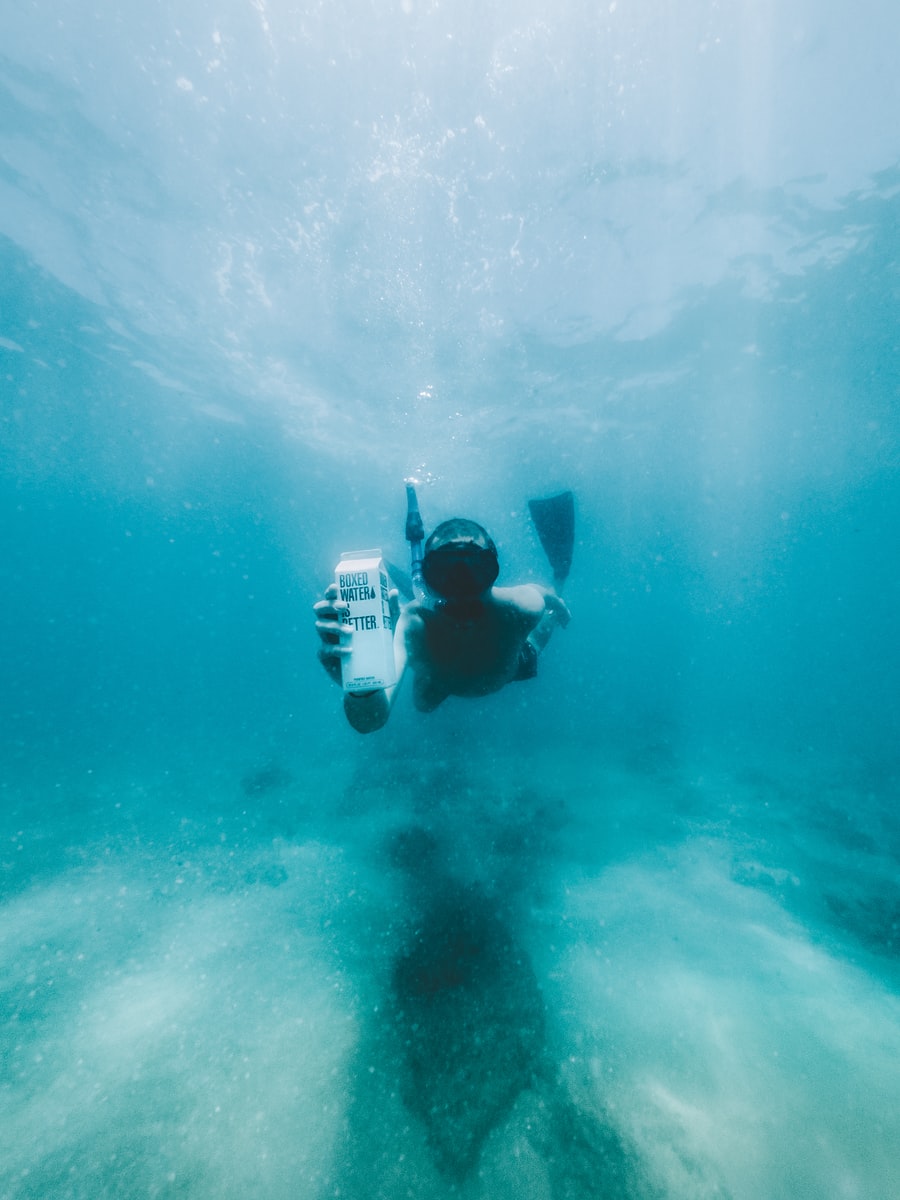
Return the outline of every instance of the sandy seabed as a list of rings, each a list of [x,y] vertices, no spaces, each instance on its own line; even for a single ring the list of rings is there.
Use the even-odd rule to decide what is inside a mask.
[[[900,843],[895,774],[886,767],[758,760],[746,755],[686,763],[660,745],[620,754],[531,752],[460,763],[447,746],[416,757],[367,753],[336,768],[267,761],[213,770],[189,763],[152,773],[109,768],[74,780],[48,768],[5,783],[0,936],[3,1006],[0,1081],[0,1194],[3,1200],[296,1197],[673,1200],[891,1200],[900,1194],[900,969]]]

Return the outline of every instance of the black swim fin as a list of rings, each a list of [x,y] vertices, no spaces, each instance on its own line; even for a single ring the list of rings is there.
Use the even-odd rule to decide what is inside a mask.
[[[553,571],[556,591],[560,591],[570,571],[574,545],[574,499],[572,491],[565,491],[555,496],[543,499],[529,500],[529,510],[540,540]]]

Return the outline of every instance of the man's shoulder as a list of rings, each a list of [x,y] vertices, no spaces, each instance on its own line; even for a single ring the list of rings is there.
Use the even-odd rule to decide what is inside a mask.
[[[534,584],[523,584],[510,587],[493,587],[492,592],[492,597],[497,604],[529,616],[538,617],[543,613],[545,606],[545,590]]]

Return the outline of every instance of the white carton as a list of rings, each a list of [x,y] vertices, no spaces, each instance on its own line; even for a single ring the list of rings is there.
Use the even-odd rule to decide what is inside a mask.
[[[342,554],[335,573],[340,602],[349,606],[345,624],[352,626],[351,653],[341,659],[344,690],[351,692],[370,691],[390,687],[397,681],[393,647],[393,629],[389,600],[389,582],[381,551],[376,549]]]

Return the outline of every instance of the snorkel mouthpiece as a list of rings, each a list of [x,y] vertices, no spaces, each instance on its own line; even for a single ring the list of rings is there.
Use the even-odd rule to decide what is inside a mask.
[[[454,518],[439,524],[425,544],[422,570],[424,579],[429,589],[444,600],[465,601],[476,599],[491,588],[499,573],[499,565],[496,547],[486,530],[475,522],[460,518]]]

